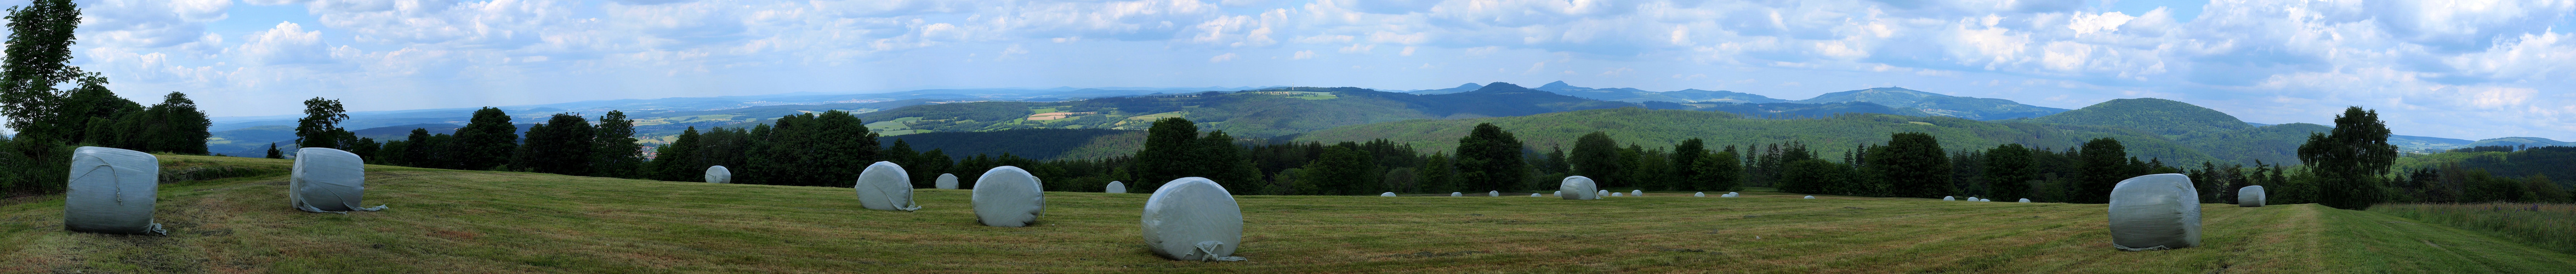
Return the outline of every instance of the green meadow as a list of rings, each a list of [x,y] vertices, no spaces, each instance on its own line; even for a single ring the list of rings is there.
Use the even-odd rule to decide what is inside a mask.
[[[2502,234],[2472,231],[2374,212],[2340,210],[2305,204],[2251,208],[2204,204],[2203,247],[2128,253],[2111,249],[2103,205],[1942,201],[1935,199],[1827,197],[1802,200],[1791,194],[1750,192],[1743,198],[1692,197],[1686,192],[1585,201],[1526,197],[1237,196],[1246,220],[1241,262],[1180,262],[1152,256],[1142,244],[1137,219],[1148,194],[1048,193],[1046,214],[1031,228],[977,226],[966,190],[916,190],[919,212],[865,210],[848,188],[705,184],[517,173],[370,166],[366,205],[390,204],[385,212],[307,213],[286,206],[286,160],[162,155],[164,164],[221,172],[194,178],[239,177],[164,183],[155,217],[171,231],[166,237],[64,232],[62,195],[0,200],[0,273],[182,272],[263,273],[701,273],[1187,272],[1336,273],[1401,272],[1650,272],[1863,273],[1910,272],[1998,273],[2532,273],[2568,271],[2576,255],[2524,245]]]

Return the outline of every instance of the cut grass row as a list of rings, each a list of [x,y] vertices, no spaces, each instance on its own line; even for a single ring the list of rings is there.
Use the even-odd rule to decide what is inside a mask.
[[[2373,206],[2369,211],[2427,222],[2500,234],[2529,244],[2576,255],[2576,205],[2563,204],[2495,203],[2475,204],[2388,204]]]
[[[1745,198],[1697,198],[1681,192],[1588,201],[1516,197],[1237,196],[1247,221],[1240,262],[1176,262],[1146,252],[1136,225],[1146,194],[1049,193],[1045,215],[1031,228],[1001,228],[976,225],[966,190],[918,190],[919,212],[864,210],[846,188],[701,184],[533,174],[370,166],[368,204],[391,204],[389,211],[346,214],[308,213],[287,208],[281,175],[164,184],[156,218],[173,232],[168,236],[126,236],[63,232],[60,196],[15,199],[0,209],[0,272],[270,272],[309,273],[444,272],[503,273],[557,272],[608,273],[1289,272],[1658,272],[1859,273],[1908,272],[2051,273],[2296,273],[2353,272],[2529,273],[2563,271],[2576,257],[2481,234],[2379,214],[2303,205],[2251,208],[2205,206],[2204,247],[2152,252],[2123,252],[2110,249],[2102,205],[1949,202],[1927,199],[1824,197],[1803,200],[1792,194],[1748,192]],[[284,160],[182,156],[162,156],[250,168],[284,169]]]

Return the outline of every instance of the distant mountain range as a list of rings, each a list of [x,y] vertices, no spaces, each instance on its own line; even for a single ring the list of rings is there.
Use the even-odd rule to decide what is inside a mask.
[[[1985,120],[1997,123],[2089,127],[2078,131],[2129,136],[2147,136],[2185,144],[2211,158],[2234,162],[2294,162],[2294,148],[2307,134],[2331,128],[2312,124],[2268,125],[2244,122],[2227,114],[2176,101],[2148,98],[2115,100],[2076,110],[2032,106],[2008,100],[1952,96],[1900,88],[1877,88],[1830,93],[1795,102],[1739,92],[1690,89],[1658,92],[1627,88],[1581,88],[1558,80],[1532,89],[1508,83],[1467,84],[1445,89],[1387,92],[1362,88],[1283,87],[943,89],[867,94],[790,93],[769,95],[586,101],[554,104],[496,107],[511,113],[522,129],[554,113],[577,113],[592,117],[610,110],[621,110],[637,121],[639,138],[649,145],[664,142],[685,128],[740,127],[766,123],[784,115],[835,110],[859,113],[872,130],[890,137],[933,132],[988,132],[1018,129],[1141,129],[1160,117],[1186,117],[1211,130],[1223,130],[1238,137],[1301,139],[1301,135],[1339,127],[1421,119],[1465,119],[1524,116],[1571,111],[1630,107],[1731,113],[1755,119],[1810,119],[1852,114],[1881,114]],[[416,127],[435,133],[451,133],[468,119],[473,108],[354,112],[343,127],[354,128],[363,137],[397,141]],[[291,143],[294,116],[218,117],[209,150],[230,155],[254,156],[266,149],[266,143]],[[2542,138],[2512,137],[2477,141],[2400,135],[2390,141],[2413,152],[2477,145],[2576,145]],[[1034,151],[1026,155],[1097,155],[1103,152]]]

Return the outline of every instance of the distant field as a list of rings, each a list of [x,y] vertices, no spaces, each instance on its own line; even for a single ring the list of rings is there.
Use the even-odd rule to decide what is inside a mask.
[[[1525,197],[1401,197],[1239,196],[1247,220],[1242,262],[1174,262],[1148,254],[1136,229],[1144,194],[1048,193],[1046,215],[1032,228],[976,226],[965,190],[918,190],[922,212],[865,211],[846,188],[728,185],[371,166],[367,205],[390,204],[388,211],[347,214],[309,213],[287,209],[282,174],[163,185],[157,218],[171,230],[170,236],[122,236],[63,232],[61,196],[17,198],[0,205],[0,273],[63,272],[515,273],[528,272],[639,273],[706,272],[771,273],[1072,272],[1739,272],[1792,273],[1961,272],[1994,273],[2491,273],[2563,272],[2576,263],[2576,256],[2518,244],[2490,235],[2375,213],[2301,205],[2249,208],[2205,206],[2204,247],[2152,252],[2119,252],[2109,247],[2102,205],[1947,202],[1929,199],[1822,197],[1810,201],[1779,193],[1751,193],[1745,198],[1697,198],[1681,192],[1585,201]],[[164,155],[197,164],[284,170],[285,160]]]

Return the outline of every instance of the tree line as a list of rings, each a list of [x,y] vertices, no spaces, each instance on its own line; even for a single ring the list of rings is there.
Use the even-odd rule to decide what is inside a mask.
[[[210,120],[185,93],[167,92],[161,102],[148,106],[116,95],[105,86],[110,83],[105,75],[69,65],[72,56],[68,46],[75,43],[75,30],[81,20],[80,10],[72,0],[38,0],[9,10],[9,38],[0,60],[0,116],[5,116],[7,126],[18,131],[12,136],[0,136],[0,196],[60,193],[65,190],[72,150],[80,146],[109,147],[156,153],[207,154]]]

